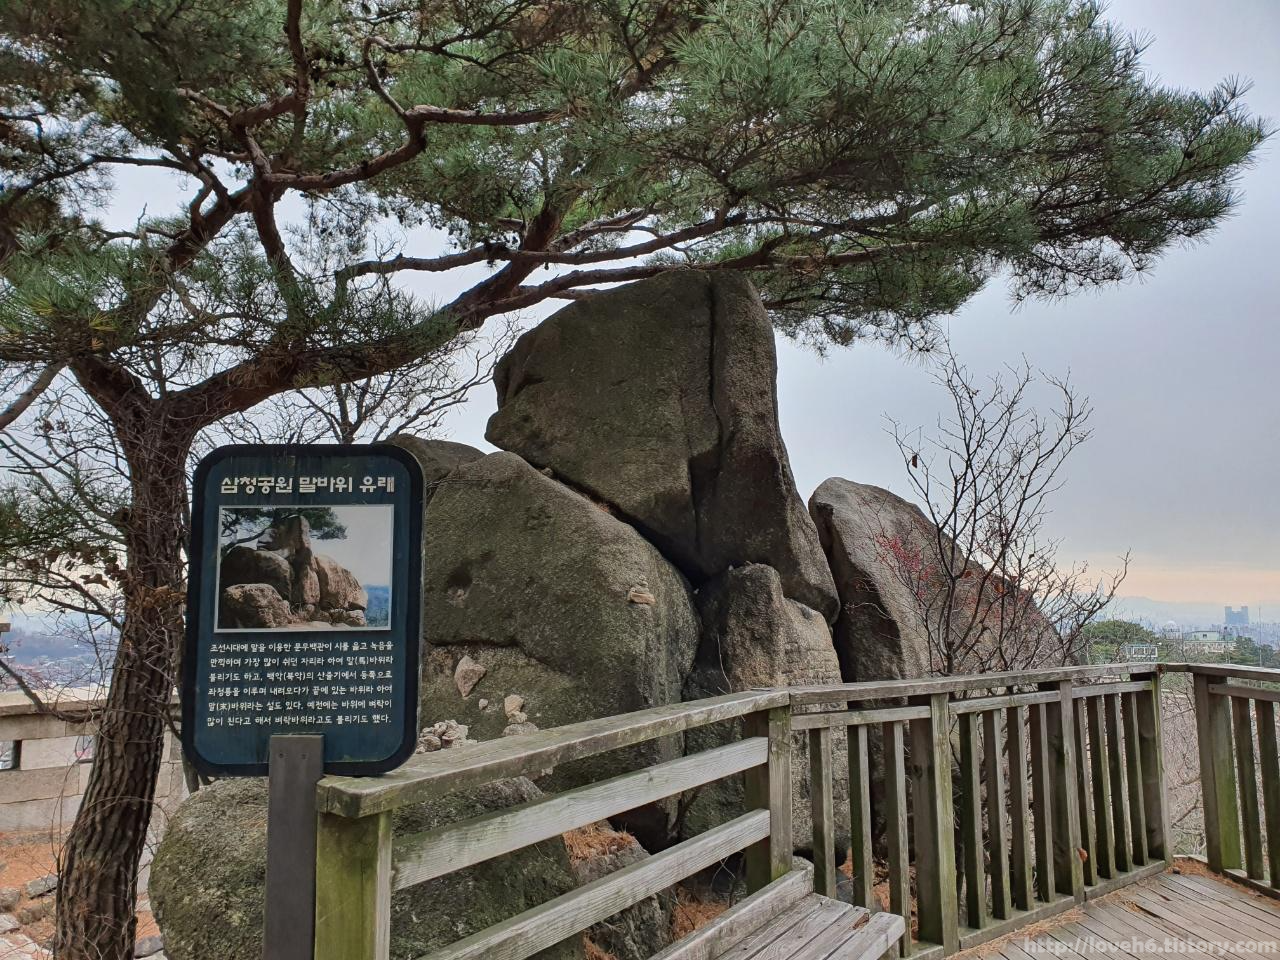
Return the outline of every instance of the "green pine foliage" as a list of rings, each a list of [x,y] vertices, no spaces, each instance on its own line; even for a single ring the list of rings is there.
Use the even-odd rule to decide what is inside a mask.
[[[442,307],[464,325],[559,294],[679,264],[751,270],[782,330],[821,346],[866,336],[926,342],[931,319],[954,310],[996,275],[1007,276],[1017,296],[1055,296],[1145,270],[1172,244],[1200,237],[1233,208],[1235,178],[1268,131],[1245,111],[1238,81],[1202,93],[1164,88],[1142,71],[1142,45],[1107,22],[1098,4],[1073,0],[698,0],[378,0],[293,3],[264,0],[20,0],[0,7],[4,195],[0,218],[26,257],[9,259],[0,348],[13,363],[90,351],[117,355],[147,335],[310,347],[319,353],[286,383],[342,376],[343,363],[389,367],[451,329],[434,322]],[[347,236],[351,263],[370,251],[370,225],[387,218],[444,228],[468,263],[490,263],[504,281],[452,305],[414,303],[385,282],[335,282],[333,271],[308,270],[293,238],[279,252],[255,244],[253,204],[271,205],[299,193],[361,225]],[[137,236],[104,238],[89,218],[118,162],[153,163],[191,176],[193,206],[139,226]],[[242,312],[233,330],[193,322],[190,304],[164,305],[180,285],[199,302]],[[342,346],[399,336],[385,358],[336,356]],[[646,243],[636,258],[619,249]]]

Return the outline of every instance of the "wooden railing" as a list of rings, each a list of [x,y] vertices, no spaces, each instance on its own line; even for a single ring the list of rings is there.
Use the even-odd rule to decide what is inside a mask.
[[[319,784],[315,960],[381,960],[389,955],[391,893],[739,773],[746,778],[742,816],[428,955],[424,960],[523,960],[742,850],[749,892],[797,879],[792,867],[792,734],[807,736],[813,820],[813,883],[818,893],[836,896],[843,824],[850,823],[852,897],[857,904],[906,916],[909,928],[899,950],[918,959],[951,955],[1165,869],[1172,859],[1162,750],[1160,696],[1163,673],[1189,673],[1195,686],[1210,868],[1280,889],[1280,791],[1275,720],[1280,671],[1214,666],[1123,664],[975,676],[753,691],[597,720],[429,754],[378,778],[327,778]],[[396,809],[511,776],[532,775],[584,758],[728,720],[741,731],[723,746],[416,835],[393,836],[391,816]],[[847,742],[850,810],[835,809],[836,750]],[[878,899],[877,862],[884,863],[885,903]]]
[[[319,784],[315,960],[381,960],[389,955],[391,893],[479,863],[653,802],[740,773],[746,776],[746,808],[741,816],[639,862],[428,955],[431,960],[523,960],[743,850],[750,886],[759,889],[791,872],[791,730],[786,690],[735,694],[576,724],[422,756],[380,778],[328,778]],[[707,725],[742,718],[742,738],[719,747],[422,834],[392,837],[392,811],[503,778],[536,774],[558,765]]]
[[[793,710],[822,705],[824,712],[794,715],[793,727],[808,731],[815,830],[815,882],[820,892],[835,894],[837,883],[831,757],[834,731],[847,727],[850,777],[853,899],[857,904],[875,907],[876,822],[883,823],[889,910],[915,921],[915,932],[902,945],[903,955],[949,955],[1047,917],[1167,866],[1168,848],[1159,723],[1159,676],[1156,665],[1116,665],[874,684],[857,684],[791,689]],[[882,775],[873,769],[872,754],[879,756]]]
[[[1207,859],[1210,868],[1252,885],[1267,883],[1272,890],[1280,890],[1280,755],[1277,748],[1276,705],[1280,700],[1280,670],[1226,665],[1195,665],[1181,668],[1193,675]]]

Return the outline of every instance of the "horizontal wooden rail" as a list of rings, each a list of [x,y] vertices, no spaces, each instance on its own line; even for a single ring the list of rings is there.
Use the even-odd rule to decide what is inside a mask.
[[[794,730],[807,730],[836,727],[849,727],[910,720],[923,719],[929,717],[929,708],[921,706],[909,706],[907,707],[889,707],[856,711],[827,712],[808,714],[797,714],[793,717],[792,726]]]
[[[1209,690],[1211,694],[1245,699],[1260,700],[1275,703],[1280,702],[1280,690],[1273,690],[1229,684],[1209,684]]]
[[[330,777],[322,780],[317,789],[317,811],[355,818],[369,816],[496,780],[538,772],[575,760],[763,710],[787,706],[787,690],[767,690],[727,695],[685,704],[674,704],[451,749],[416,758],[397,770],[376,778]]]
[[[399,890],[465,868],[588,825],[629,810],[764,764],[768,758],[768,738],[755,737],[571,790],[460,823],[455,823],[417,834],[397,836],[393,843],[393,888]]]
[[[1141,681],[1119,682],[1081,686],[1073,688],[1073,697],[1077,699],[1096,696],[1144,692],[1151,690],[1151,681],[1146,679]]]
[[[1036,685],[1067,680],[1078,681],[1159,673],[1163,664],[1144,664],[1114,664],[957,676],[929,679],[801,686],[789,688],[791,705],[798,706],[825,703],[891,699],[895,698]]]
[[[953,715],[968,714],[1019,706],[1029,706],[1035,704],[1048,703],[1058,699],[1059,695],[1057,691],[1043,691],[1034,693],[1018,694],[1005,696],[978,698],[953,702],[950,709]]]
[[[1163,673],[1187,673],[1199,675],[1245,679],[1276,683],[1280,683],[1280,668],[1258,667],[1225,663],[1219,664],[1187,663],[1163,663],[1158,665]]]
[[[769,836],[769,811],[756,810],[625,868],[504,921],[444,949],[427,954],[422,960],[523,960],[663,890],[685,877],[708,867]]]

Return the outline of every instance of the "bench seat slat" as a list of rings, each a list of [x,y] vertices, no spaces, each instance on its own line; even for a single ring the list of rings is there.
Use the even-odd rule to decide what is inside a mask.
[[[811,867],[792,871],[736,904],[701,927],[654,956],[651,960],[713,960],[723,951],[749,937],[783,912],[793,908],[812,893],[813,880]]]
[[[809,920],[818,911],[819,905],[811,893],[803,900],[794,905],[751,936],[736,944],[729,944],[720,952],[714,955],[714,960],[748,960],[756,957],[774,944],[783,936]]]
[[[750,949],[745,946],[722,954],[720,960],[791,960],[810,956],[809,948],[823,944],[831,946],[843,939],[846,931],[856,917],[865,916],[865,910],[814,894],[808,899],[816,903],[816,908],[804,919],[792,925],[771,942],[757,949]],[[776,919],[770,927],[784,925],[789,918],[786,914]]]
[[[850,932],[835,947],[825,954],[805,954],[797,956],[796,960],[880,960],[898,943],[905,931],[905,920],[900,916],[888,913],[879,913],[872,916],[866,924]]]
[[[900,916],[888,913],[871,914],[866,910],[808,891],[777,911],[772,919],[736,939],[726,936],[715,937],[712,923],[657,956],[652,960],[879,960],[891,951],[905,933],[905,920]],[[745,910],[771,889],[766,888],[733,909]],[[795,871],[787,877],[797,876],[811,883],[810,872]],[[771,899],[780,901],[775,893]]]

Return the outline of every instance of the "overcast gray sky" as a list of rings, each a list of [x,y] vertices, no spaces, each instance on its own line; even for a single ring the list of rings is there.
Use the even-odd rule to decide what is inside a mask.
[[[1267,605],[1280,612],[1280,331],[1275,323],[1280,306],[1280,145],[1272,141],[1241,182],[1244,206],[1204,244],[1172,252],[1145,278],[1100,292],[1012,309],[1006,288],[991,286],[946,324],[955,352],[977,374],[993,373],[1024,358],[1049,373],[1066,374],[1093,401],[1094,437],[1074,455],[1050,525],[1069,557],[1109,567],[1128,549],[1134,556],[1124,594],[1170,601]],[[904,471],[882,419],[887,414],[908,425],[931,425],[943,411],[943,399],[926,366],[868,345],[831,353],[824,359],[781,339],[779,395],[783,430],[802,495],[832,475],[882,485],[905,494]],[[1271,0],[1114,0],[1109,14],[1131,32],[1154,38],[1145,62],[1165,83],[1202,90],[1231,75],[1254,82],[1248,102],[1252,111],[1280,121],[1280,2]],[[492,391],[482,391],[449,421],[453,439],[482,445],[484,422],[495,406]]]
[[[1075,454],[1051,524],[1071,555],[1105,564],[1132,548],[1134,563],[1124,593],[1166,600],[1269,605],[1280,615],[1280,286],[1280,144],[1272,140],[1240,184],[1246,199],[1237,214],[1203,244],[1172,252],[1149,276],[1118,288],[1012,311],[1005,289],[988,288],[947,324],[955,352],[975,371],[994,371],[1025,356],[1034,365],[1071,377],[1094,404],[1094,437]],[[941,399],[926,370],[864,347],[821,360],[782,345],[780,387],[783,423],[798,481],[804,490],[837,473],[903,491],[901,465],[875,420],[882,411],[910,424],[935,421]],[[1204,89],[1227,76],[1244,76],[1255,84],[1247,102],[1253,111],[1280,121],[1280,2],[1270,0],[1114,0],[1109,13],[1127,29],[1154,38],[1146,58],[1151,70],[1169,84]]]
[[[1006,290],[990,287],[947,324],[956,354],[976,371],[992,371],[1025,355],[1033,365],[1070,375],[1095,406],[1094,438],[1075,455],[1051,525],[1071,555],[1104,563],[1132,548],[1134,564],[1124,593],[1169,600],[1280,604],[1280,449],[1280,332],[1276,324],[1280,293],[1277,228],[1280,223],[1280,147],[1273,140],[1240,184],[1246,198],[1239,212],[1204,244],[1173,252],[1143,280],[1050,304],[1029,304],[1012,313]],[[892,445],[875,423],[882,411],[910,424],[935,421],[940,397],[926,370],[869,348],[849,350],[823,361],[784,345],[781,349],[780,395],[784,428],[798,481],[805,490],[836,473],[902,490],[902,469]],[[1252,79],[1251,110],[1280,119],[1280,4],[1273,0],[1115,0],[1110,14],[1127,28],[1154,37],[1146,62],[1166,83],[1203,89],[1229,75]]]
[[[314,540],[313,548],[316,553],[326,555],[353,573],[363,586],[390,586],[391,572],[394,507],[390,505],[348,505],[331,507],[344,527],[347,535],[342,539]]]
[[[1024,358],[1049,373],[1069,374],[1095,407],[1093,439],[1075,454],[1051,521],[1051,533],[1064,539],[1066,556],[1107,567],[1128,549],[1134,557],[1125,594],[1162,600],[1270,606],[1280,620],[1280,562],[1275,535],[1280,528],[1280,403],[1276,382],[1280,377],[1280,267],[1276,234],[1280,221],[1280,145],[1272,141],[1242,181],[1243,207],[1206,243],[1173,252],[1142,280],[1052,303],[1031,303],[1013,311],[1006,290],[997,285],[983,292],[946,324],[955,353],[977,374],[993,373]],[[895,446],[883,430],[885,414],[909,426],[934,424],[944,401],[926,366],[869,345],[833,352],[826,359],[781,340],[779,389],[782,423],[798,484],[805,497],[828,476],[842,476],[907,493]],[[1145,62],[1165,83],[1204,90],[1228,76],[1246,77],[1255,84],[1248,101],[1252,111],[1280,121],[1280,0],[1113,0],[1110,16],[1132,32],[1153,38]],[[453,439],[484,447],[483,428],[494,407],[493,391],[485,387],[451,416],[446,425]],[[171,200],[158,177],[121,175],[116,209],[135,217],[140,199],[159,213]],[[478,277],[433,277],[411,277],[411,286],[439,301]],[[430,237],[416,236],[409,252],[427,253]]]

